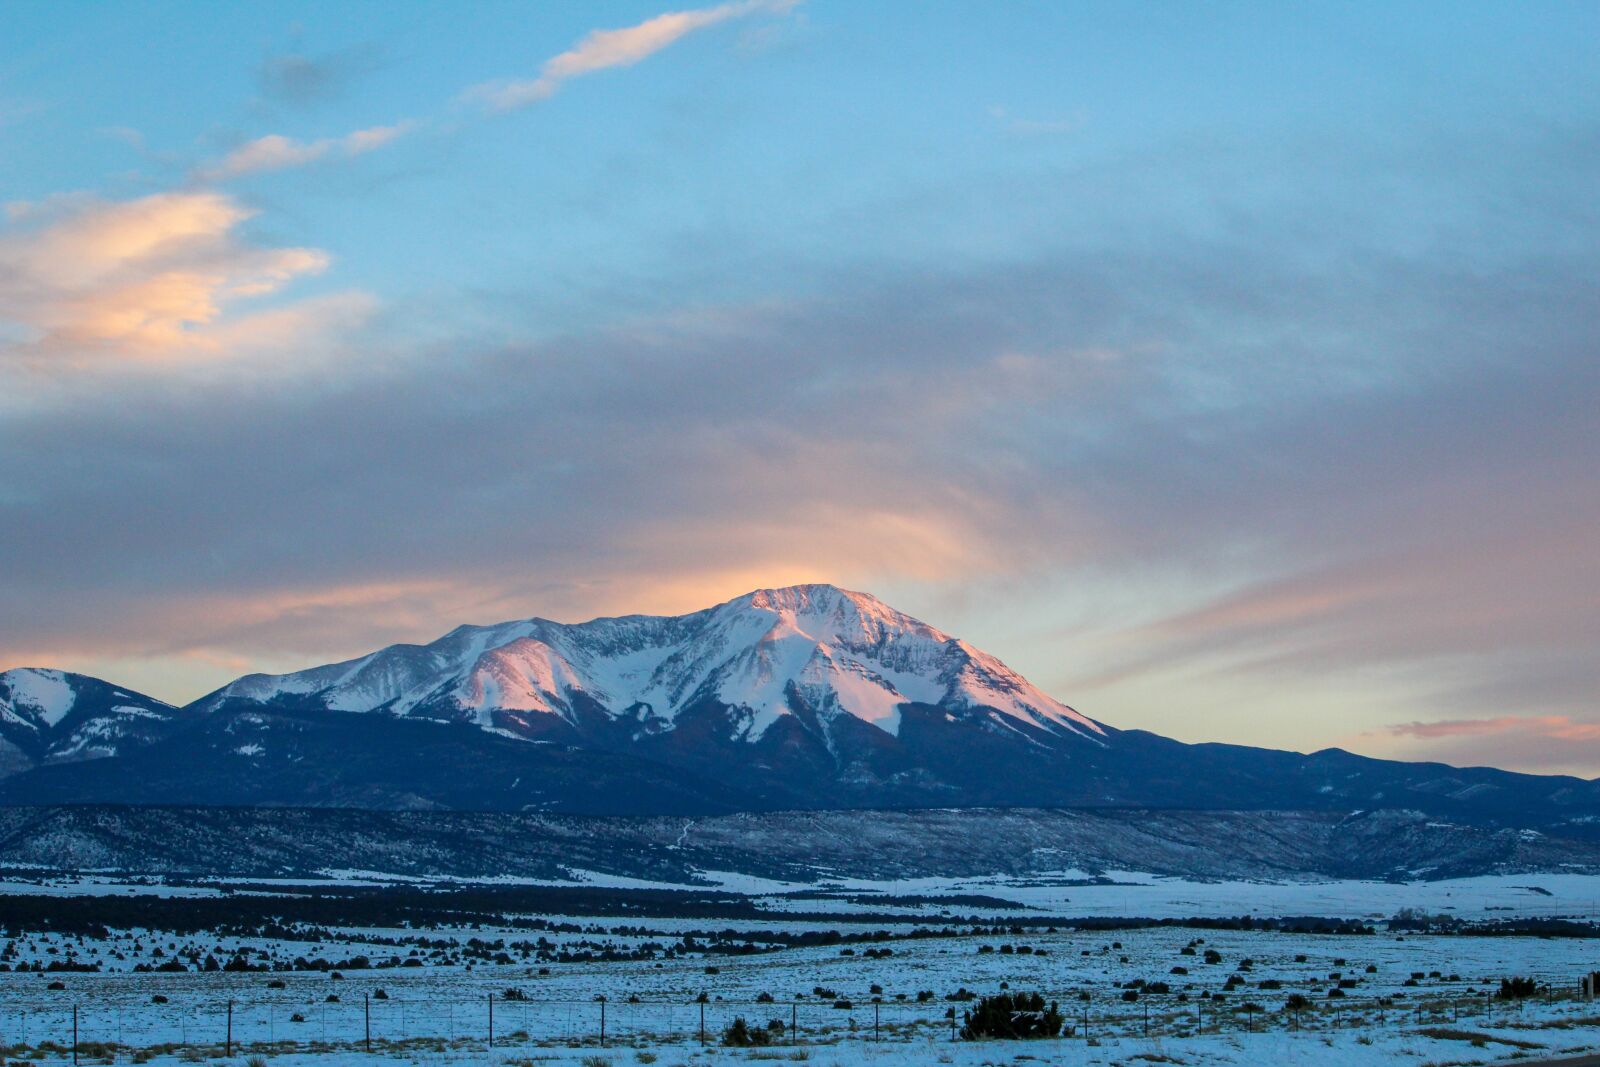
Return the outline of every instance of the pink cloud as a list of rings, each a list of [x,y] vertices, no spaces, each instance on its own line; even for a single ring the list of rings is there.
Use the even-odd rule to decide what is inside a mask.
[[[411,123],[400,123],[389,126],[377,126],[355,131],[342,137],[321,139],[314,141],[299,141],[280,135],[267,135],[245,143],[232,151],[219,161],[198,171],[196,177],[206,181],[219,181],[251,174],[304,166],[331,157],[349,158],[372,151],[395,140],[410,128]]]

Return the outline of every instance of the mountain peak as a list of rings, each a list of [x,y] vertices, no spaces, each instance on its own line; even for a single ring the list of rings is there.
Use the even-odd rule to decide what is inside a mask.
[[[233,700],[267,703],[288,700],[339,711],[371,711],[465,722],[512,735],[541,736],[557,721],[578,729],[584,716],[599,712],[656,733],[675,729],[686,710],[712,705],[727,709],[729,728],[738,739],[757,742],[780,720],[802,715],[807,729],[827,733],[840,715],[897,736],[905,705],[943,707],[953,712],[993,711],[1002,728],[1070,733],[1098,741],[1105,729],[1039,690],[994,658],[866,594],[817,583],[758,589],[706,610],[680,616],[621,616],[568,625],[534,617],[487,627],[460,627],[426,646],[397,645],[349,662],[276,677],[250,675],[201,702],[206,711]]]

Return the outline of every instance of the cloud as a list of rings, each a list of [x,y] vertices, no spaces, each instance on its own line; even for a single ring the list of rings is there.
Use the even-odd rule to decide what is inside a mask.
[[[634,65],[695,31],[757,13],[782,14],[792,10],[801,0],[737,0],[710,7],[665,13],[630,27],[591,31],[575,47],[546,61],[536,78],[488,83],[470,89],[465,95],[497,110],[511,110],[548,99],[567,80],[607,69]]]
[[[823,578],[861,587],[1032,582],[1042,573],[1098,575],[1101,583],[1168,565],[1215,572],[1237,586],[1127,636],[1134,656],[1104,663],[1138,679],[1197,668],[1267,678],[1276,693],[1379,665],[1444,664],[1428,674],[1444,702],[1494,673],[1510,679],[1569,677],[1566,691],[1522,691],[1530,711],[1593,693],[1593,512],[1581,503],[1598,467],[1586,416],[1600,388],[1580,349],[1563,350],[1586,313],[1558,279],[1522,275],[1520,309],[1491,328],[1457,315],[1503,279],[1467,278],[1447,295],[1419,284],[1411,266],[1388,264],[1371,277],[1303,275],[1250,249],[1204,242],[1179,250],[1062,253],[1037,262],[938,275],[845,274],[814,298],[699,310],[533,344],[452,344],[392,375],[339,377],[307,389],[241,389],[226,381],[169,395],[127,390],[115,411],[93,402],[14,420],[0,431],[0,546],[15,565],[0,576],[0,599],[47,606],[0,628],[0,653],[72,647],[315,661],[507,616],[698,607],[758,584]],[[1291,337],[1363,304],[1368,287],[1391,294],[1399,333],[1379,327],[1372,343],[1416,368],[1411,376],[1351,380],[1308,394],[1232,341],[1248,322],[1253,341]],[[1228,405],[1189,392],[1196,350],[1209,353],[1212,373],[1256,383]],[[1444,381],[1427,369],[1435,352],[1452,354]],[[348,590],[400,591],[388,606]]]
[[[1600,773],[1600,723],[1585,721],[1562,715],[1505,715],[1490,718],[1421,721],[1392,725],[1377,735],[1417,743],[1402,746],[1400,751],[1413,758],[1434,759],[1459,764],[1503,766],[1507,764],[1592,778]]]
[[[1397,724],[1388,729],[1391,735],[1430,739],[1453,737],[1480,737],[1510,734],[1532,734],[1549,739],[1565,741],[1600,742],[1600,723],[1578,722],[1567,716],[1504,716],[1491,719],[1465,719]]]
[[[0,232],[0,323],[10,323],[10,333],[0,332],[0,355],[70,361],[81,358],[166,359],[188,355],[218,355],[247,346],[252,318],[227,316],[232,305],[276,294],[296,280],[325,270],[329,257],[318,249],[260,247],[240,238],[237,228],[254,214],[230,196],[210,191],[166,192],[123,202],[76,197],[10,211],[13,226]],[[281,325],[282,309],[273,313]]]
[[[331,157],[350,158],[370,152],[391,142],[408,131],[413,123],[402,122],[393,125],[372,127],[355,131],[340,138],[326,138],[314,141],[299,141],[280,135],[267,135],[243,144],[215,163],[200,168],[196,173],[198,180],[215,182],[257,173],[300,167]]]

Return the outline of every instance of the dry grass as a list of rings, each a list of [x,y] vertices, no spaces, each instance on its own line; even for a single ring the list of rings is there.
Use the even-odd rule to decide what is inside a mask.
[[[1538,1043],[1525,1041],[1473,1031],[1450,1028],[1434,1027],[1415,1031],[1421,1036],[1436,1040],[1450,1040],[1467,1041],[1475,1047],[1483,1048],[1492,1043],[1505,1045],[1519,1049],[1543,1049],[1548,1046]]]

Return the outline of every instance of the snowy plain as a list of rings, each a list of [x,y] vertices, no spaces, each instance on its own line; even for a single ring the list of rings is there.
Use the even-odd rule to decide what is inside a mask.
[[[264,936],[112,929],[102,938],[26,931],[6,944],[10,964],[89,963],[98,972],[0,972],[0,1046],[7,1061],[70,1062],[74,1008],[82,1062],[184,1063],[204,1059],[296,1065],[386,1062],[425,1064],[671,1064],[791,1061],[827,1065],[1058,1063],[1312,1064],[1528,1062],[1600,1049],[1600,1009],[1575,997],[1578,975],[1600,967],[1600,942],[1575,938],[1422,934],[1388,930],[1383,920],[1404,910],[1476,920],[1592,916],[1600,879],[1576,875],[1522,875],[1435,882],[1196,883],[1112,871],[1095,882],[1068,870],[1049,878],[923,879],[905,882],[826,881],[808,887],[706,874],[704,883],[750,895],[766,907],[758,919],[523,917],[564,925],[562,932],[470,923],[421,929],[352,927]],[[472,939],[493,945],[540,937],[551,950],[608,949],[629,952],[709,928],[759,941],[772,931],[835,930],[855,937],[886,929],[887,938],[727,955],[681,950],[648,958],[559,962],[525,956],[498,964],[455,951]],[[1065,1037],[1041,1042],[954,1041],[947,1011],[970,1008],[959,990],[988,995],[1007,986],[1058,1001],[1068,1021]],[[105,875],[62,878],[14,876],[2,886],[10,894],[211,896],[292,893],[316,882],[175,885]],[[157,946],[171,958],[186,952],[263,959],[370,957],[371,967],[331,971],[133,973]],[[1074,924],[1123,916],[1225,919],[1242,915],[1353,918],[1375,929],[1366,935],[1159,925],[1090,930]],[[778,1044],[753,1050],[717,1047],[723,1030],[736,1017],[771,1030]],[[1506,1002],[1492,996],[1501,978],[1533,976],[1543,987],[1532,999]],[[405,940],[422,936],[440,946],[419,965],[401,966]],[[381,885],[382,875],[345,871],[336,885]],[[568,884],[602,885],[606,878],[576,870]],[[1137,983],[1166,982],[1167,993],[1138,992]],[[948,914],[985,921],[981,930],[949,921]],[[491,1002],[496,1044],[488,1045]]]

